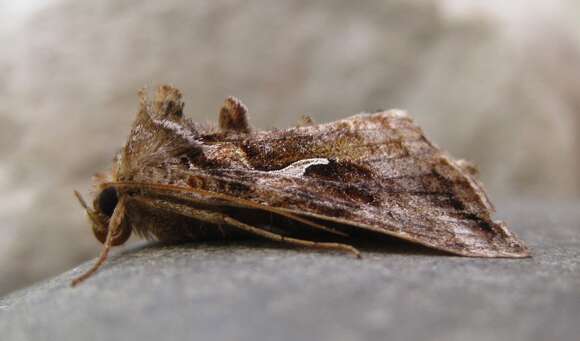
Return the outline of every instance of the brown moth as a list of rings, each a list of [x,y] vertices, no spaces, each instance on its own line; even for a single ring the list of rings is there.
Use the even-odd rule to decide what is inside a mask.
[[[90,276],[103,264],[112,246],[123,244],[133,232],[143,237],[169,242],[231,238],[255,236],[299,246],[345,251],[360,256],[359,252],[348,242],[362,236],[387,235],[458,255],[478,257],[529,257],[528,248],[508,230],[503,222],[492,220],[493,208],[476,176],[476,167],[462,160],[455,160],[432,144],[407,114],[397,110],[357,115],[327,124],[316,124],[306,117],[301,125],[286,130],[252,131],[248,123],[246,106],[233,97],[228,98],[219,113],[219,127],[215,128],[195,123],[184,117],[182,95],[176,88],[166,85],[159,88],[152,103],[141,90],[140,108],[126,144],[116,157],[111,174],[96,177],[96,195],[91,209],[76,191],[77,196],[92,222],[94,235],[104,245],[100,257],[92,268],[71,283],[76,285]]]

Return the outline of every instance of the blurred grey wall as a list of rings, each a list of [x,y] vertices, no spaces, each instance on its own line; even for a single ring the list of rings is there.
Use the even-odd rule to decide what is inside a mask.
[[[88,192],[92,173],[109,169],[112,156],[122,146],[137,107],[136,90],[147,84],[151,88],[167,81],[184,90],[187,113],[199,121],[214,120],[219,106],[227,95],[238,95],[249,107],[254,125],[261,128],[284,127],[295,123],[304,112],[322,123],[362,111],[396,107],[409,110],[433,141],[456,156],[476,161],[492,197],[524,197],[579,198],[580,131],[580,7],[573,0],[558,2],[527,1],[507,2],[400,0],[357,2],[343,0],[282,2],[225,0],[200,2],[110,0],[87,2],[69,0],[0,2],[0,293],[66,269],[96,254],[98,246],[71,192],[75,188]]]

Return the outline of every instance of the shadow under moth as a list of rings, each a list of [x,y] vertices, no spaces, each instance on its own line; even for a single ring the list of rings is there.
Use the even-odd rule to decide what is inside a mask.
[[[111,247],[125,243],[133,232],[145,238],[169,242],[240,238],[254,236],[297,246],[348,252],[360,258],[360,252],[350,244],[358,238],[386,235],[458,255],[477,257],[529,257],[528,248],[499,221],[492,220],[493,207],[479,181],[474,165],[462,160],[455,160],[427,140],[422,131],[405,112],[395,110],[357,115],[330,123],[316,124],[306,117],[299,126],[283,130],[253,131],[248,123],[246,107],[236,98],[228,97],[219,112],[219,125],[215,127],[194,122],[184,117],[182,95],[178,89],[166,85],[159,87],[152,102],[140,91],[140,107],[126,143],[115,158],[111,174],[95,176],[96,193],[91,209],[76,191],[77,197],[92,222],[94,235],[103,245],[100,256],[92,268],[72,281],[74,286],[91,276],[105,261]]]

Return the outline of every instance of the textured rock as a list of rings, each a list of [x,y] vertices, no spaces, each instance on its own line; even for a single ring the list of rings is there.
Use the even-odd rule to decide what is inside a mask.
[[[155,340],[178,339],[219,340],[372,340],[415,339],[450,340],[576,340],[580,332],[580,203],[564,205],[537,203],[516,203],[504,206],[502,217],[509,220],[511,228],[528,242],[534,254],[531,259],[470,259],[436,254],[424,249],[398,244],[380,248],[375,246],[366,249],[364,259],[358,260],[348,256],[284,248],[268,243],[256,242],[225,244],[204,244],[173,246],[149,245],[119,253],[94,277],[74,290],[68,286],[70,279],[91,264],[87,263],[71,271],[0,299],[0,328],[3,340]]]

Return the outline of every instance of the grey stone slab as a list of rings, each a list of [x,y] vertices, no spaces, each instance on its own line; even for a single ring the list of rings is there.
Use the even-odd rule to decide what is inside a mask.
[[[173,339],[220,340],[577,340],[580,333],[580,204],[524,203],[503,204],[500,215],[532,248],[533,258],[520,260],[498,259],[474,259],[443,255],[405,244],[363,249],[364,257],[361,261],[345,255],[286,248],[263,242],[189,244],[177,246],[149,245],[118,253],[96,276],[76,289],[68,286],[70,279],[93,263],[86,263],[66,273],[0,299],[0,328],[2,340],[169,340]]]

